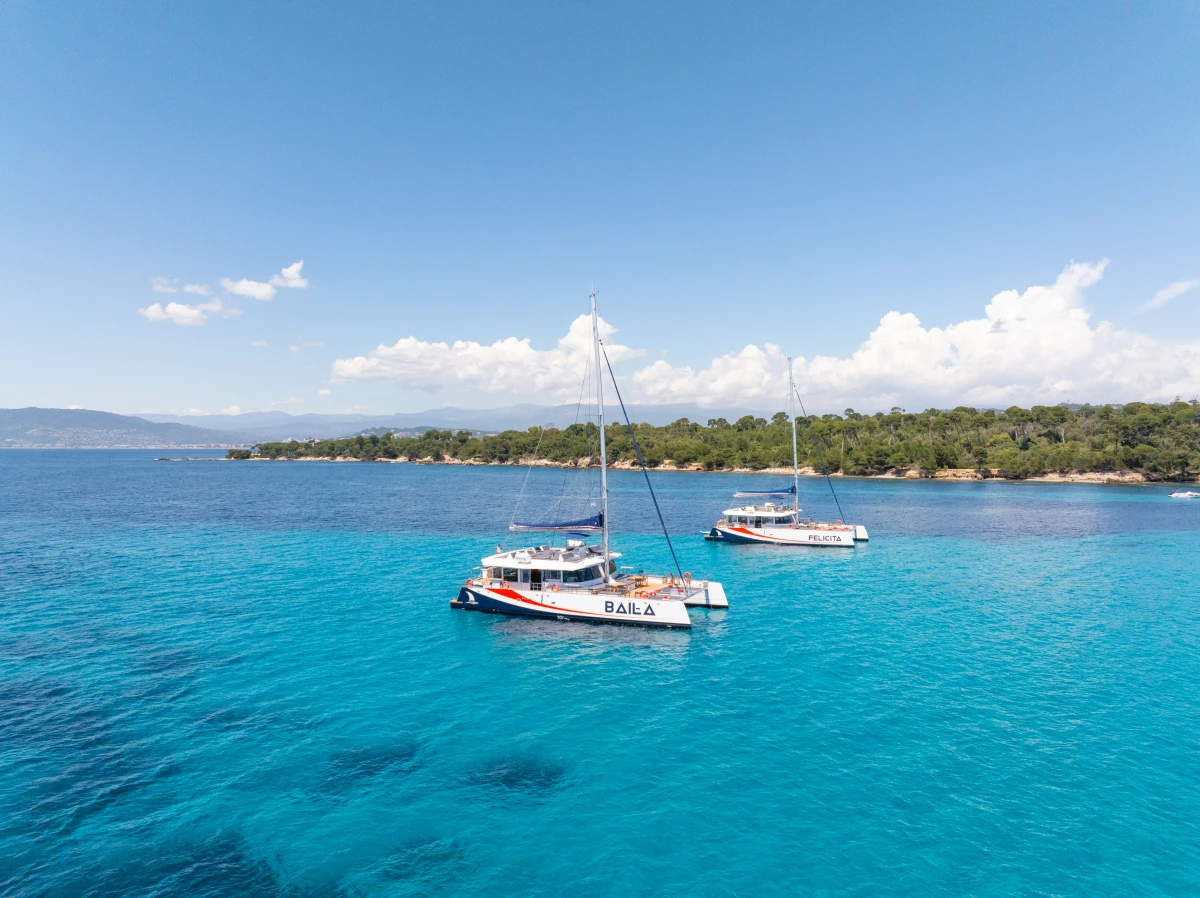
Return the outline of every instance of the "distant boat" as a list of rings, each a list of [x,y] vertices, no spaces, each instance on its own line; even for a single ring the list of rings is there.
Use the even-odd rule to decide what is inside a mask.
[[[1190,499],[1200,498],[1200,492],[1189,490],[1180,490],[1177,489],[1172,491],[1167,495],[1171,498]]]
[[[733,498],[763,499],[761,505],[754,502],[727,509],[705,537],[708,541],[781,545],[802,545],[822,547],[854,547],[857,542],[869,540],[866,527],[837,521],[833,523],[822,523],[800,517],[801,509],[798,503],[798,454],[796,437],[795,390],[791,363],[789,358],[789,403],[793,449],[793,484],[786,488],[738,491]]]
[[[600,532],[601,539],[598,545],[587,545],[584,539],[567,539],[564,547],[547,544],[505,551],[498,547],[495,555],[481,559],[481,574],[468,580],[450,604],[455,609],[572,621],[617,623],[651,627],[691,628],[688,607],[727,608],[728,604],[721,582],[693,579],[690,573],[677,569],[675,576],[619,572],[615,561],[622,556],[610,549],[601,349],[594,293],[591,297],[591,314],[595,355],[600,465],[600,505],[595,514],[573,520],[513,522],[509,530],[573,533]]]

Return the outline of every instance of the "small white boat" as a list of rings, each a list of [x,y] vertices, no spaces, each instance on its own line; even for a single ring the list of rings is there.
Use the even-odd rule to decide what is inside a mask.
[[[1167,495],[1171,498],[1190,499],[1200,498],[1200,492],[1189,490],[1174,490]]]
[[[468,580],[450,606],[457,609],[578,621],[602,621],[655,627],[691,628],[688,607],[728,608],[728,604],[721,583],[692,579],[687,571],[680,577],[615,572],[618,552],[608,552],[607,575],[603,545],[588,546],[581,540],[570,540],[565,548],[547,545],[502,552],[482,559],[482,575]]]
[[[595,357],[600,466],[600,512],[586,518],[567,521],[536,521],[510,524],[510,531],[600,532],[601,542],[590,546],[582,539],[568,539],[565,546],[539,545],[504,552],[498,548],[496,554],[482,559],[480,576],[469,578],[450,604],[453,609],[573,621],[600,622],[654,627],[691,628],[690,607],[723,608],[729,607],[721,582],[693,579],[690,573],[678,569],[676,575],[655,575],[630,571],[619,573],[616,563],[621,554],[610,550],[601,350],[594,293],[590,300]]]
[[[844,523],[841,519],[833,523],[823,523],[801,518],[801,509],[798,503],[798,455],[796,438],[795,389],[789,358],[789,405],[792,428],[793,456],[793,484],[788,488],[737,492],[734,498],[754,498],[766,500],[761,504],[752,503],[727,509],[706,536],[707,540],[721,542],[828,547],[854,547],[856,543],[868,541],[869,536],[864,526]]]
[[[800,518],[801,510],[798,505],[789,507],[767,502],[762,505],[746,505],[727,509],[705,538],[711,541],[789,545],[807,545],[827,547],[854,547],[856,542],[869,540],[865,526],[848,524],[842,522],[822,523]]]

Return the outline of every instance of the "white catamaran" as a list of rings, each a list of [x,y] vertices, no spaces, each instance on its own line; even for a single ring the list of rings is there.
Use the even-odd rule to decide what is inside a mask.
[[[616,561],[622,555],[610,550],[607,479],[607,467],[600,340],[594,292],[590,299],[595,358],[600,465],[600,510],[594,516],[568,521],[513,522],[510,531],[600,532],[601,543],[588,546],[583,539],[568,539],[565,546],[541,545],[498,552],[482,559],[480,575],[467,580],[450,606],[456,609],[576,621],[600,622],[674,628],[691,628],[690,607],[727,608],[728,603],[721,583],[695,579],[679,569],[676,575],[650,575],[643,573],[618,573]]]
[[[722,542],[829,547],[854,547],[856,542],[869,540],[865,526],[844,523],[841,519],[833,523],[823,523],[800,518],[801,509],[798,503],[798,460],[795,406],[796,390],[792,374],[792,360],[789,359],[789,413],[792,429],[793,459],[793,485],[784,489],[752,490],[735,492],[735,499],[763,500],[760,505],[755,502],[727,509],[706,536],[706,540]]]

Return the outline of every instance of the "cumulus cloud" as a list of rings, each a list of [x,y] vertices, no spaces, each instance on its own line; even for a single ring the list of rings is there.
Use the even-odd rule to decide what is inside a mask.
[[[871,410],[902,402],[910,407],[963,404],[988,408],[1033,402],[1163,400],[1200,394],[1200,342],[1165,342],[1101,321],[1094,326],[1083,302],[1085,289],[1102,278],[1107,262],[1069,264],[1052,285],[997,293],[984,309],[983,317],[926,329],[914,314],[890,311],[850,358],[823,356],[796,359],[796,378],[816,406],[835,409],[854,404]],[[778,406],[786,396],[786,362],[778,347],[767,344],[763,350],[751,345],[738,354],[714,359],[709,368],[698,372],[661,361],[633,375],[637,395],[648,401],[690,401],[706,406],[775,399]]]
[[[254,340],[249,343],[253,347],[264,347],[268,345],[266,340]]]
[[[204,296],[210,296],[212,291],[207,285],[197,284],[186,284],[183,288],[183,292]]]
[[[331,389],[324,388],[317,391],[317,396],[322,397],[331,396]]]
[[[308,280],[300,275],[304,262],[300,260],[282,269],[280,273],[273,275],[270,279],[270,284],[281,287],[297,289],[305,289],[308,285]]]
[[[334,361],[332,371],[334,381],[391,381],[408,388],[434,392],[449,386],[459,386],[491,393],[539,393],[564,398],[578,393],[580,380],[593,354],[590,315],[581,315],[572,324],[568,332],[551,350],[534,349],[529,339],[507,338],[486,346],[473,341],[427,342],[411,336],[401,339],[391,346],[381,345],[367,355]],[[609,344],[607,338],[617,331],[602,319],[598,324],[610,358],[613,362],[640,354],[637,350],[618,344]]]
[[[1070,263],[1050,285],[999,292],[983,306],[982,315],[939,327],[925,327],[914,314],[891,310],[850,357],[820,356],[795,359],[795,377],[814,408],[839,410],[851,405],[867,412],[902,404],[910,408],[965,405],[992,407],[1032,403],[1153,401],[1200,395],[1200,341],[1163,341],[1092,318],[1084,304],[1086,290],[1102,278],[1108,262]],[[487,392],[566,398],[576,393],[591,353],[590,320],[581,315],[554,349],[536,350],[527,339],[507,338],[486,346],[475,342],[431,343],[410,336],[361,356],[333,362],[334,381],[392,381],[406,388],[430,391],[459,387]],[[693,403],[703,406],[744,406],[768,410],[782,408],[787,395],[787,361],[782,347],[768,342],[719,356],[700,369],[659,360],[632,373],[625,398],[644,403]],[[608,345],[613,362],[641,354],[625,346]],[[615,329],[602,322],[606,342]]]
[[[1142,310],[1147,311],[1163,307],[1176,298],[1190,291],[1200,285],[1200,279],[1191,279],[1176,282],[1157,292],[1153,298],[1143,305]]]
[[[220,284],[227,292],[261,301],[271,301],[276,293],[275,287],[268,283],[260,282],[248,279],[240,279],[235,281],[229,278],[220,278]]]
[[[178,292],[178,288],[173,285],[178,281],[172,281],[165,277],[159,276],[151,279],[151,287],[154,292],[163,293],[174,293]]]
[[[136,311],[151,322],[161,322],[168,321],[181,326],[202,326],[210,316],[231,317],[241,315],[240,310],[224,306],[220,298],[215,297],[206,302],[193,305],[169,301],[165,306],[157,302]]]

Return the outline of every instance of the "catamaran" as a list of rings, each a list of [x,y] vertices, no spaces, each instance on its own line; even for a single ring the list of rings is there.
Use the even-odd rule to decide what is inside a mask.
[[[595,362],[597,414],[599,429],[600,508],[596,514],[574,520],[511,522],[510,531],[554,531],[577,535],[598,531],[601,542],[589,546],[584,539],[567,539],[564,546],[545,544],[505,551],[497,547],[496,554],[482,558],[479,575],[467,580],[450,606],[455,609],[573,621],[601,622],[671,628],[689,628],[693,625],[688,608],[728,608],[728,603],[721,582],[694,579],[676,563],[676,574],[650,574],[617,567],[621,554],[610,549],[603,379],[601,375],[601,345],[594,292],[590,300]],[[623,402],[610,364],[607,368],[623,411]],[[631,425],[629,429],[640,462],[640,451]],[[653,489],[647,473],[646,480],[653,499]]]
[[[706,536],[706,540],[723,542],[830,547],[854,547],[857,542],[869,540],[865,526],[844,523],[841,519],[831,523],[817,522],[810,518],[801,520],[801,509],[798,503],[798,459],[795,406],[796,391],[792,371],[792,360],[789,358],[789,413],[792,429],[793,459],[793,485],[782,489],[746,490],[735,493],[734,499],[751,499],[750,503],[727,509]]]

